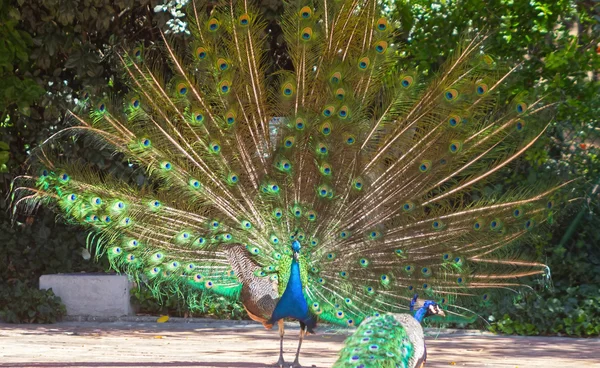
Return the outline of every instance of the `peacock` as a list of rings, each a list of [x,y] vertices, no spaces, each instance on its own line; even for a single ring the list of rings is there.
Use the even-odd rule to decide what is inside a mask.
[[[338,360],[334,365],[334,368],[351,367],[365,368],[370,367],[383,367],[422,368],[426,361],[427,356],[423,330],[420,324],[425,317],[436,315],[445,316],[443,309],[434,301],[426,300],[416,312],[414,317],[409,314],[378,314],[366,318],[354,334],[348,338]],[[412,313],[418,297],[416,293],[410,304],[410,310]]]
[[[64,220],[88,229],[88,246],[98,254],[107,254],[113,268],[149,285],[157,292],[177,293],[193,290],[241,299],[250,317],[270,328],[277,323],[283,340],[283,319],[292,318],[301,323],[300,340],[294,366],[299,366],[298,356],[304,335],[314,331],[318,321],[341,326],[357,326],[373,314],[402,313],[416,292],[451,314],[460,314],[549,274],[545,264],[519,257],[519,246],[552,218],[566,183],[506,184],[503,191],[486,190],[491,184],[502,183],[520,157],[543,136],[553,108],[534,92],[512,96],[507,87],[519,66],[506,65],[486,51],[486,32],[467,33],[437,71],[401,68],[402,45],[395,41],[395,23],[386,18],[377,0],[289,0],[279,21],[292,68],[277,69],[267,57],[266,21],[252,0],[228,0],[215,4],[192,0],[178,15],[180,32],[161,32],[161,42],[124,47],[118,55],[129,90],[102,94],[81,91],[76,108],[69,112],[73,125],[53,135],[38,148],[30,174],[14,180],[13,206],[15,213],[27,213],[42,205],[54,208]],[[60,142],[82,137],[122,158],[147,179],[143,185],[104,172],[79,158],[64,158],[60,153]],[[284,365],[281,340],[279,366]]]

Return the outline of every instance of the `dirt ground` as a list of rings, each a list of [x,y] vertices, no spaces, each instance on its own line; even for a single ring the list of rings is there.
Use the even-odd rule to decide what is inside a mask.
[[[268,367],[277,360],[279,343],[276,328],[267,332],[261,325],[221,321],[217,323],[182,323],[96,322],[68,322],[52,325],[16,325],[0,324],[0,367],[249,367]],[[573,338],[496,336],[485,333],[448,333],[444,331],[429,330],[427,339],[428,357],[427,368],[456,366],[473,367],[535,367],[552,368],[575,367],[600,367],[600,339],[577,339]],[[306,367],[330,367],[334,362],[348,332],[321,329],[318,335],[307,336],[303,344],[300,362]],[[292,362],[297,344],[298,328],[293,323],[288,326],[284,346],[286,360]]]

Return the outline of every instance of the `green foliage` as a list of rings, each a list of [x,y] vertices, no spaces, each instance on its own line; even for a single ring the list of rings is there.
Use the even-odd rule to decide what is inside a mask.
[[[25,283],[18,281],[11,285],[0,287],[0,320],[9,323],[54,323],[62,319],[66,312],[66,308],[62,303],[60,297],[55,296],[51,289],[47,290],[40,290],[30,287]]]

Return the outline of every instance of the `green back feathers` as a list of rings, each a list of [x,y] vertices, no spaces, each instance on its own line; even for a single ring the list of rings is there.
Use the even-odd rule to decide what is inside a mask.
[[[560,201],[559,186],[523,183],[501,193],[486,195],[485,188],[500,181],[521,155],[541,137],[548,106],[531,96],[506,97],[502,92],[511,72],[483,52],[486,36],[476,35],[461,44],[435,76],[425,78],[419,70],[399,70],[395,63],[400,51],[393,41],[394,23],[382,17],[377,1],[338,1],[286,2],[281,24],[293,69],[264,77],[270,66],[263,34],[266,24],[257,8],[241,0],[207,9],[199,2],[192,2],[186,12],[190,37],[163,36],[162,47],[137,48],[119,54],[131,91],[121,103],[102,98],[86,100],[74,118],[78,130],[142,169],[151,184],[140,188],[70,163],[56,163],[49,150],[39,157],[46,173],[21,183],[14,200],[17,205],[53,204],[69,221],[88,226],[91,244],[107,251],[114,267],[165,286],[190,285],[234,296],[240,289],[222,246],[242,243],[259,268],[255,275],[279,281],[280,293],[288,279],[292,240],[302,243],[301,264],[306,297],[313,312],[323,320],[343,325],[354,325],[376,312],[402,312],[415,291],[452,309],[489,302],[497,292],[518,287],[528,279],[546,273],[545,265],[519,259],[516,244],[527,239],[532,230],[548,222]]]
[[[382,316],[372,317],[364,321],[353,335],[346,340],[345,345],[337,361],[333,367],[338,368],[395,368],[399,367],[406,368],[415,368],[411,364],[414,360],[416,346],[409,336],[409,333],[402,324],[391,315],[380,315]],[[421,338],[417,343],[424,344]],[[420,335],[422,338],[422,328]]]

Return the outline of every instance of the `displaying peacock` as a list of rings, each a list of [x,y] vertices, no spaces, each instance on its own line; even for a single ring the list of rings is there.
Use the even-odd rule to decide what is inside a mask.
[[[405,368],[423,368],[427,357],[423,330],[420,324],[425,317],[434,315],[445,316],[444,312],[435,301],[426,300],[413,316],[409,314],[379,314],[366,318],[354,334],[348,338],[338,360],[333,368],[352,367],[364,368],[373,367],[383,368],[387,367],[394,368],[398,367]],[[411,313],[419,295],[415,295],[410,304]]]
[[[269,72],[264,20],[250,0],[231,1],[209,8],[202,2],[191,2],[186,10],[188,35],[162,35],[163,42],[122,51],[119,55],[130,92],[123,98],[82,94],[81,109],[71,113],[75,125],[56,134],[38,149],[39,170],[17,179],[13,201],[15,210],[30,211],[40,204],[54,207],[68,221],[89,229],[88,246],[107,253],[113,267],[151,285],[158,291],[176,292],[190,287],[235,298],[240,296],[250,316],[269,328],[276,323],[290,317],[301,321],[301,338],[320,321],[352,327],[375,313],[401,313],[415,292],[438,303],[450,314],[490,300],[495,294],[515,288],[546,272],[544,264],[518,259],[516,245],[527,239],[532,229],[547,222],[562,184],[509,185],[503,194],[483,190],[491,183],[501,182],[516,160],[543,135],[550,106],[532,94],[513,96],[504,91],[515,68],[508,68],[485,52],[485,34],[465,38],[438,72],[399,69],[402,47],[393,41],[394,25],[382,13],[376,0],[287,1],[280,23],[293,69]],[[139,187],[73,160],[63,160],[54,152],[59,142],[75,135],[93,138],[100,147],[120,154],[132,165],[144,171],[149,183]]]

